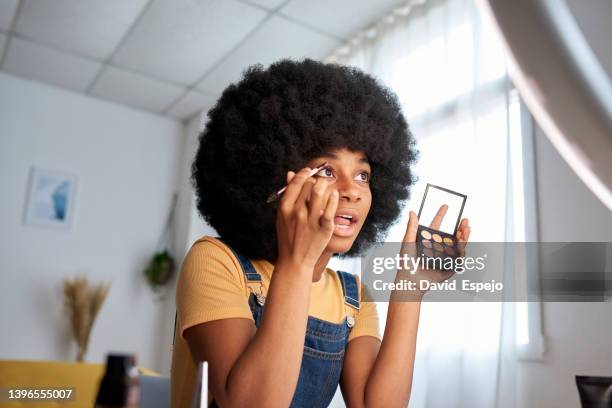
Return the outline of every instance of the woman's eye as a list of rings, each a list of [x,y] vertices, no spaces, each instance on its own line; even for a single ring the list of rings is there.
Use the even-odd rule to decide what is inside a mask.
[[[317,173],[316,174],[317,176],[326,177],[333,177],[333,173],[331,168],[327,168],[327,167],[322,169]]]
[[[365,182],[369,182],[370,178],[370,174],[366,172],[362,172],[357,176],[361,182],[362,181]]]

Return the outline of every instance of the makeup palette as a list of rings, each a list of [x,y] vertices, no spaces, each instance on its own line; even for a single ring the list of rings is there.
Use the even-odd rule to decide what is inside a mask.
[[[419,255],[428,262],[428,258],[435,258],[432,264],[437,266],[441,265],[443,270],[453,270],[447,266],[452,264],[445,260],[449,258],[456,258],[459,254],[456,238],[457,231],[465,204],[467,196],[451,190],[427,183],[422,202],[418,213],[419,225],[417,231],[417,250]],[[448,206],[442,218],[443,205]]]

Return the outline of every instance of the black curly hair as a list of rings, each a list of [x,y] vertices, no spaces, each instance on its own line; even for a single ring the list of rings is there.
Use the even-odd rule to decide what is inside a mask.
[[[208,122],[199,136],[199,147],[192,166],[191,181],[196,191],[198,211],[228,244],[247,257],[275,262],[277,255],[277,244],[275,222],[278,204],[266,204],[267,196],[285,184],[287,171],[300,169],[310,160],[332,149],[345,148],[366,153],[372,172],[370,184],[372,202],[368,217],[349,251],[340,257],[361,255],[375,242],[384,239],[389,226],[396,220],[410,194],[410,187],[415,181],[410,165],[417,160],[416,143],[402,114],[396,94],[369,75],[356,68],[306,59],[302,61],[281,60],[264,69],[260,64],[249,67],[240,81],[227,87],[214,107],[208,111]]]

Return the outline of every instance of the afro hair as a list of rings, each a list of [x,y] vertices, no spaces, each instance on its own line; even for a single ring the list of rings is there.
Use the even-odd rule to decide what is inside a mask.
[[[230,246],[249,258],[275,261],[277,257],[276,216],[278,205],[265,203],[268,195],[286,183],[286,172],[302,168],[309,160],[333,149],[346,148],[354,152],[363,151],[367,156],[372,172],[370,183],[372,202],[368,217],[349,251],[340,257],[362,255],[375,242],[384,240],[389,227],[399,216],[415,180],[410,166],[417,158],[416,144],[394,93],[371,76],[356,68],[311,60],[295,61],[285,59],[272,64],[266,70],[259,64],[248,67],[240,81],[227,87],[215,105],[208,112],[208,122],[199,136],[199,147],[192,165],[191,181],[195,190],[197,209],[202,216]]]

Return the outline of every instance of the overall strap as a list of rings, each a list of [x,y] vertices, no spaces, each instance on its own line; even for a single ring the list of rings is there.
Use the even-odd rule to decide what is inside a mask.
[[[265,302],[265,296],[263,282],[261,275],[256,271],[252,263],[249,258],[243,255],[238,252],[219,237],[217,239],[223,242],[232,252],[235,256],[239,262],[244,275],[246,280],[247,286],[251,292],[254,294],[259,305],[263,306]],[[253,289],[253,286],[259,286],[257,291]]]
[[[357,281],[357,277],[350,273],[338,270],[337,272],[340,278],[342,286],[345,304],[350,306],[358,310],[360,309]]]
[[[248,282],[262,282],[262,278],[260,274],[256,271],[249,258],[235,251],[235,250],[228,246],[232,251],[238,260],[242,268],[244,275]]]
[[[349,328],[353,327],[355,323],[355,316],[360,309],[358,288],[356,276],[347,272],[338,270],[337,273],[340,279],[342,286],[346,315],[346,323]]]

